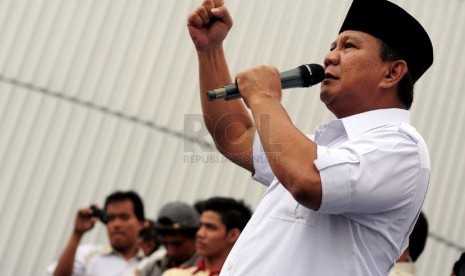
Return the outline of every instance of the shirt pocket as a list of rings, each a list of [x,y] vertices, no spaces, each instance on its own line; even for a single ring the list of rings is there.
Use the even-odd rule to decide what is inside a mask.
[[[291,223],[296,223],[305,225],[311,227],[315,226],[317,222],[319,214],[316,212],[303,206],[296,201],[292,196],[280,183],[276,183],[277,185],[270,208],[268,217],[284,221]]]
[[[295,215],[296,223],[304,224],[311,227],[315,226],[317,222],[319,215],[320,214],[316,212],[299,204],[298,203],[295,209]]]

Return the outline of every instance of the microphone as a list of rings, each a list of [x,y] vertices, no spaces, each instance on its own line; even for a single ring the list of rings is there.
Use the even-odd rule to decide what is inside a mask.
[[[318,83],[324,80],[325,76],[324,70],[322,66],[318,64],[304,64],[294,69],[283,72],[280,73],[281,81],[282,85],[282,89],[301,87],[309,87]],[[234,84],[229,84],[221,88],[215,89],[207,92],[208,101],[213,101],[219,99],[223,99],[227,101],[236,99],[241,98],[237,84],[233,83]]]

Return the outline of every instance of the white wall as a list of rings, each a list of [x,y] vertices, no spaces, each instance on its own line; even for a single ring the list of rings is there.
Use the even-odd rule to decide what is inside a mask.
[[[177,199],[189,202],[215,195],[226,195],[244,199],[254,208],[264,189],[249,178],[249,174],[228,163],[212,149],[211,140],[206,136],[199,117],[197,66],[195,53],[185,26],[187,14],[202,1],[112,0],[0,0],[0,275],[41,275],[52,260],[58,257],[71,231],[76,209],[94,203],[102,204],[105,196],[116,189],[134,189],[144,197],[148,217],[154,217],[162,204]],[[395,1],[416,16],[429,32],[435,48],[435,61],[432,67],[416,85],[416,96],[412,113],[413,124],[423,134],[431,153],[433,173],[424,210],[430,222],[431,234],[425,251],[418,264],[419,275],[447,275],[460,250],[464,250],[465,204],[462,198],[464,190],[465,156],[461,139],[465,133],[465,116],[463,88],[465,84],[465,56],[462,51],[465,38],[465,0],[401,0]],[[321,63],[330,43],[335,37],[350,3],[346,0],[253,0],[226,1],[235,19],[235,26],[225,44],[232,73],[260,64],[273,64],[282,70],[291,69],[303,63]],[[285,92],[283,101],[296,124],[305,132],[312,132],[318,124],[333,117],[319,101],[318,87],[308,89]],[[86,236],[86,242],[105,242],[104,228],[100,226]]]

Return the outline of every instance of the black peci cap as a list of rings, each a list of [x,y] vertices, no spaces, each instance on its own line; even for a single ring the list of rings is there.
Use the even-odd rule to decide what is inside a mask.
[[[386,0],[354,0],[343,23],[339,33],[348,30],[360,31],[371,35],[380,39],[391,48],[396,51],[399,56],[406,61],[414,82],[416,82],[433,63],[433,47],[430,39],[426,31],[417,20],[400,7]]]

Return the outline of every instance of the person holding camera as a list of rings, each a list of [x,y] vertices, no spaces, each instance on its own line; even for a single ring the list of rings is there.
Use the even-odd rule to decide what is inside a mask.
[[[143,252],[139,249],[139,243],[138,239],[140,231],[143,229],[145,219],[143,202],[139,195],[133,191],[115,191],[106,198],[103,211],[93,206],[86,208],[80,209],[76,215],[75,224],[70,238],[57,264],[51,265],[48,271],[49,275],[59,276],[66,275],[72,275],[76,276],[83,275],[103,276],[114,275],[131,275],[139,262],[144,256]],[[110,246],[106,247],[93,245],[79,245],[84,234],[91,230],[94,226],[98,219],[106,225]]]

